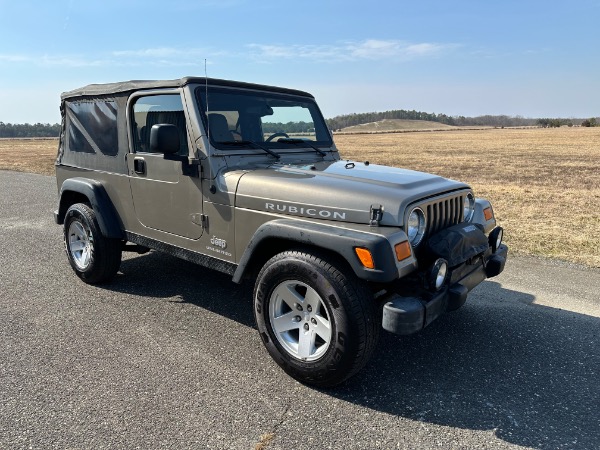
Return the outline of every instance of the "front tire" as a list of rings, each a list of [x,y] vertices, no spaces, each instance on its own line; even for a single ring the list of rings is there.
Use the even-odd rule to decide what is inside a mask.
[[[362,369],[371,356],[379,336],[380,325],[377,321],[375,302],[367,285],[356,277],[350,269],[342,271],[343,263],[327,256],[318,256],[300,251],[286,251],[275,256],[268,261],[259,273],[254,292],[254,311],[256,322],[264,344],[273,359],[291,376],[301,382],[321,387],[333,386],[346,380]]]
[[[70,264],[78,277],[88,284],[96,284],[108,281],[114,277],[119,270],[122,253],[122,241],[118,239],[113,239],[103,236],[99,227],[94,210],[86,204],[78,203],[71,206],[66,212],[64,224],[64,236],[65,250]]]

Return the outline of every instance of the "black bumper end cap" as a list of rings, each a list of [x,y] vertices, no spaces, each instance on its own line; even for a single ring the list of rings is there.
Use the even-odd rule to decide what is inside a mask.
[[[486,273],[486,277],[489,278],[494,277],[500,274],[504,269],[506,261],[506,258],[498,254],[494,254],[496,255],[491,256],[486,263],[485,271]]]
[[[431,323],[447,310],[447,290],[443,289],[434,294],[427,295],[427,299],[411,296],[402,296],[398,294],[393,294],[384,305],[383,310],[382,327],[386,330],[395,334],[402,335],[409,335],[420,331]]]
[[[463,306],[467,299],[468,294],[469,290],[466,286],[456,283],[449,288],[448,295],[448,304],[447,311],[454,311],[458,309]]]
[[[425,319],[425,308],[421,300],[415,297],[404,297],[397,295],[393,295],[391,299],[384,304],[383,310],[382,327],[386,330],[398,335],[409,335],[418,332],[424,327]]]

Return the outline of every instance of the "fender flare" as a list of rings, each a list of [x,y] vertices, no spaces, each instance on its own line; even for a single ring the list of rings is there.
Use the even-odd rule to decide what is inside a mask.
[[[102,233],[105,237],[112,238],[125,239],[125,235],[118,215],[102,183],[95,180],[78,177],[65,180],[61,187],[60,193],[59,208],[55,215],[56,224],[63,224],[66,213],[70,203],[65,201],[65,194],[69,192],[77,193],[85,196],[89,201],[96,215],[96,219]]]
[[[346,260],[358,277],[369,281],[385,283],[398,278],[398,271],[390,242],[384,235],[377,233],[375,228],[373,233],[335,226],[299,220],[287,219],[280,219],[267,222],[260,226],[252,237],[241,258],[233,277],[233,282],[240,283],[254,254],[269,240],[275,239],[323,249],[336,253]],[[362,247],[370,250],[374,260],[375,269],[366,269],[359,261],[354,251],[355,247]]]

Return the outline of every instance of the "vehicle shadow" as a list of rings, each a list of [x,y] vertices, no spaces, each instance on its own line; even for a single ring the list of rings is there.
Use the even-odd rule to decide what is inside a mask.
[[[600,441],[600,355],[598,343],[600,319],[564,310],[537,305],[533,296],[505,289],[498,282],[486,281],[472,292],[467,303],[461,310],[448,314],[418,334],[406,338],[383,332],[378,350],[368,367],[347,383],[329,394],[335,397],[380,411],[424,422],[467,429],[492,430],[496,436],[510,443],[542,449],[567,448],[598,448]]]
[[[231,276],[216,271],[203,268],[197,265],[172,256],[153,251],[143,255],[129,256],[122,261],[119,273],[114,281],[101,287],[110,290],[140,296],[156,298],[177,298],[176,302],[192,304],[233,320],[247,327],[255,328],[252,306],[252,284],[236,284],[231,281]]]
[[[428,328],[413,336],[399,337],[383,331],[379,345],[371,362],[355,377],[335,389],[323,390],[324,394],[370,409],[422,422],[465,429],[490,430],[498,437],[510,443],[542,449],[559,448],[597,448],[600,441],[600,350],[598,343],[599,318],[536,304],[534,296],[506,289],[494,281],[486,281],[472,292],[466,305],[458,311],[446,314]],[[163,254],[152,252],[146,255],[124,259],[119,277],[105,289],[154,298],[176,298],[234,320],[247,327],[255,327],[252,312],[252,284],[235,285],[230,277]]]

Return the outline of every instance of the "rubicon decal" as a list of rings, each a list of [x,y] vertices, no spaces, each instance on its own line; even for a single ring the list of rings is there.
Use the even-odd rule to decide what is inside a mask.
[[[321,209],[313,207],[307,206],[294,205],[275,203],[270,203],[266,202],[264,208],[268,211],[278,212],[295,215],[315,217],[327,219],[342,220],[346,220],[346,212],[326,209]]]

